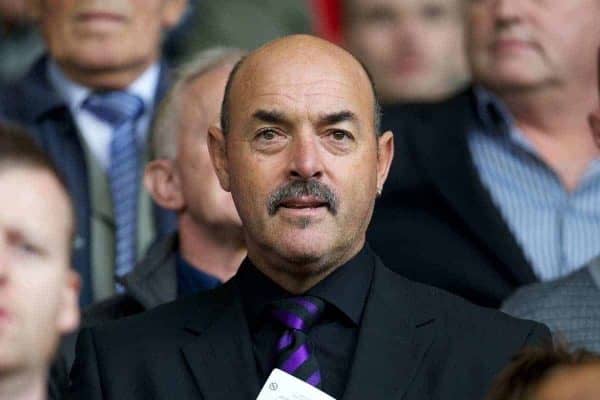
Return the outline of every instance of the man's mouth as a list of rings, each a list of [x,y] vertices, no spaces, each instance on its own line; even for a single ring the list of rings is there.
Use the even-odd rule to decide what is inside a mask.
[[[316,208],[325,207],[329,208],[329,204],[328,202],[318,198],[310,196],[304,196],[300,197],[283,199],[278,205],[278,208],[282,207],[292,209],[312,209]]]

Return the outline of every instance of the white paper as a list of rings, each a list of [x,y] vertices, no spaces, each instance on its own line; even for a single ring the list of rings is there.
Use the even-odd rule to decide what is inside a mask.
[[[335,400],[334,398],[305,382],[279,369],[274,369],[270,375],[258,396],[256,400]]]

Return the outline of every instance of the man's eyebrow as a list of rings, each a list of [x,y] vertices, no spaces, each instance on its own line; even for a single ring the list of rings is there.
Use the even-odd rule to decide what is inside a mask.
[[[332,113],[324,114],[319,117],[319,123],[322,125],[332,125],[337,124],[343,122],[354,122],[354,123],[358,122],[358,118],[357,118],[356,114],[351,111],[347,110]]]
[[[283,112],[278,111],[274,110],[264,110],[260,109],[253,113],[252,117],[259,120],[263,122],[274,124],[283,124],[288,122],[288,120]]]

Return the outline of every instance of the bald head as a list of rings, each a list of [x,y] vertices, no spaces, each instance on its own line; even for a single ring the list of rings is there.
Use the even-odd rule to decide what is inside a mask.
[[[256,78],[262,76],[268,76],[274,71],[283,71],[288,72],[282,76],[289,82],[294,81],[294,75],[309,72],[313,70],[325,79],[334,79],[348,85],[358,85],[371,104],[373,116],[373,128],[376,134],[380,134],[380,121],[381,115],[380,106],[375,95],[374,83],[368,71],[363,64],[344,49],[320,38],[308,35],[292,35],[270,42],[259,48],[237,62],[231,73],[226,86],[221,115],[221,126],[224,133],[228,133],[232,125],[231,117],[232,99],[236,99],[239,95],[249,90],[257,82]]]

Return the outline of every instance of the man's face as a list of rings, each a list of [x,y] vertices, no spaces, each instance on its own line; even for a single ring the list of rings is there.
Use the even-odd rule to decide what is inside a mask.
[[[356,56],[363,61],[373,76],[381,100],[386,103],[411,100],[434,100],[451,93],[467,80],[467,68],[464,44],[464,29],[463,8],[460,4],[460,0],[346,0],[346,19],[344,39],[349,50]]]
[[[5,167],[0,170],[0,374],[26,370],[38,370],[49,365],[60,335],[76,328],[78,322],[77,299],[77,278],[69,268],[70,242],[73,221],[66,195],[61,190],[54,177],[42,170],[26,167]]]
[[[377,141],[373,121],[373,95],[366,76],[357,63],[339,49],[329,45],[330,53],[286,45],[288,38],[246,61],[235,80],[231,95],[231,126],[219,153],[210,142],[222,186],[231,192],[244,225],[249,256],[254,262],[270,264],[294,274],[317,274],[350,258],[363,246],[366,228],[371,216],[377,189],[383,185],[391,157],[392,138],[389,132]],[[378,159],[378,144],[381,151]]]
[[[51,55],[66,69],[73,68],[92,71],[105,70],[119,70],[140,65],[149,65],[158,59],[162,29],[170,27],[177,22],[184,0],[35,0],[43,34]]]
[[[595,79],[595,56],[600,40],[600,3],[596,0],[573,0],[569,1],[549,0],[470,0],[469,23],[470,28],[468,44],[474,79],[493,89],[499,90],[531,88],[538,88],[550,85],[558,85],[575,80],[581,81],[582,85],[587,85]],[[576,23],[565,23],[565,21],[576,21]]]
[[[227,66],[216,69],[205,74],[191,83],[182,94],[181,127],[178,146],[178,154],[175,165],[181,181],[181,188],[185,204],[186,210],[197,224],[219,228],[233,227],[237,229],[241,229],[241,222],[230,194],[222,189],[213,168],[208,151],[207,142],[208,127],[214,123],[218,123],[225,85],[232,66]]]

